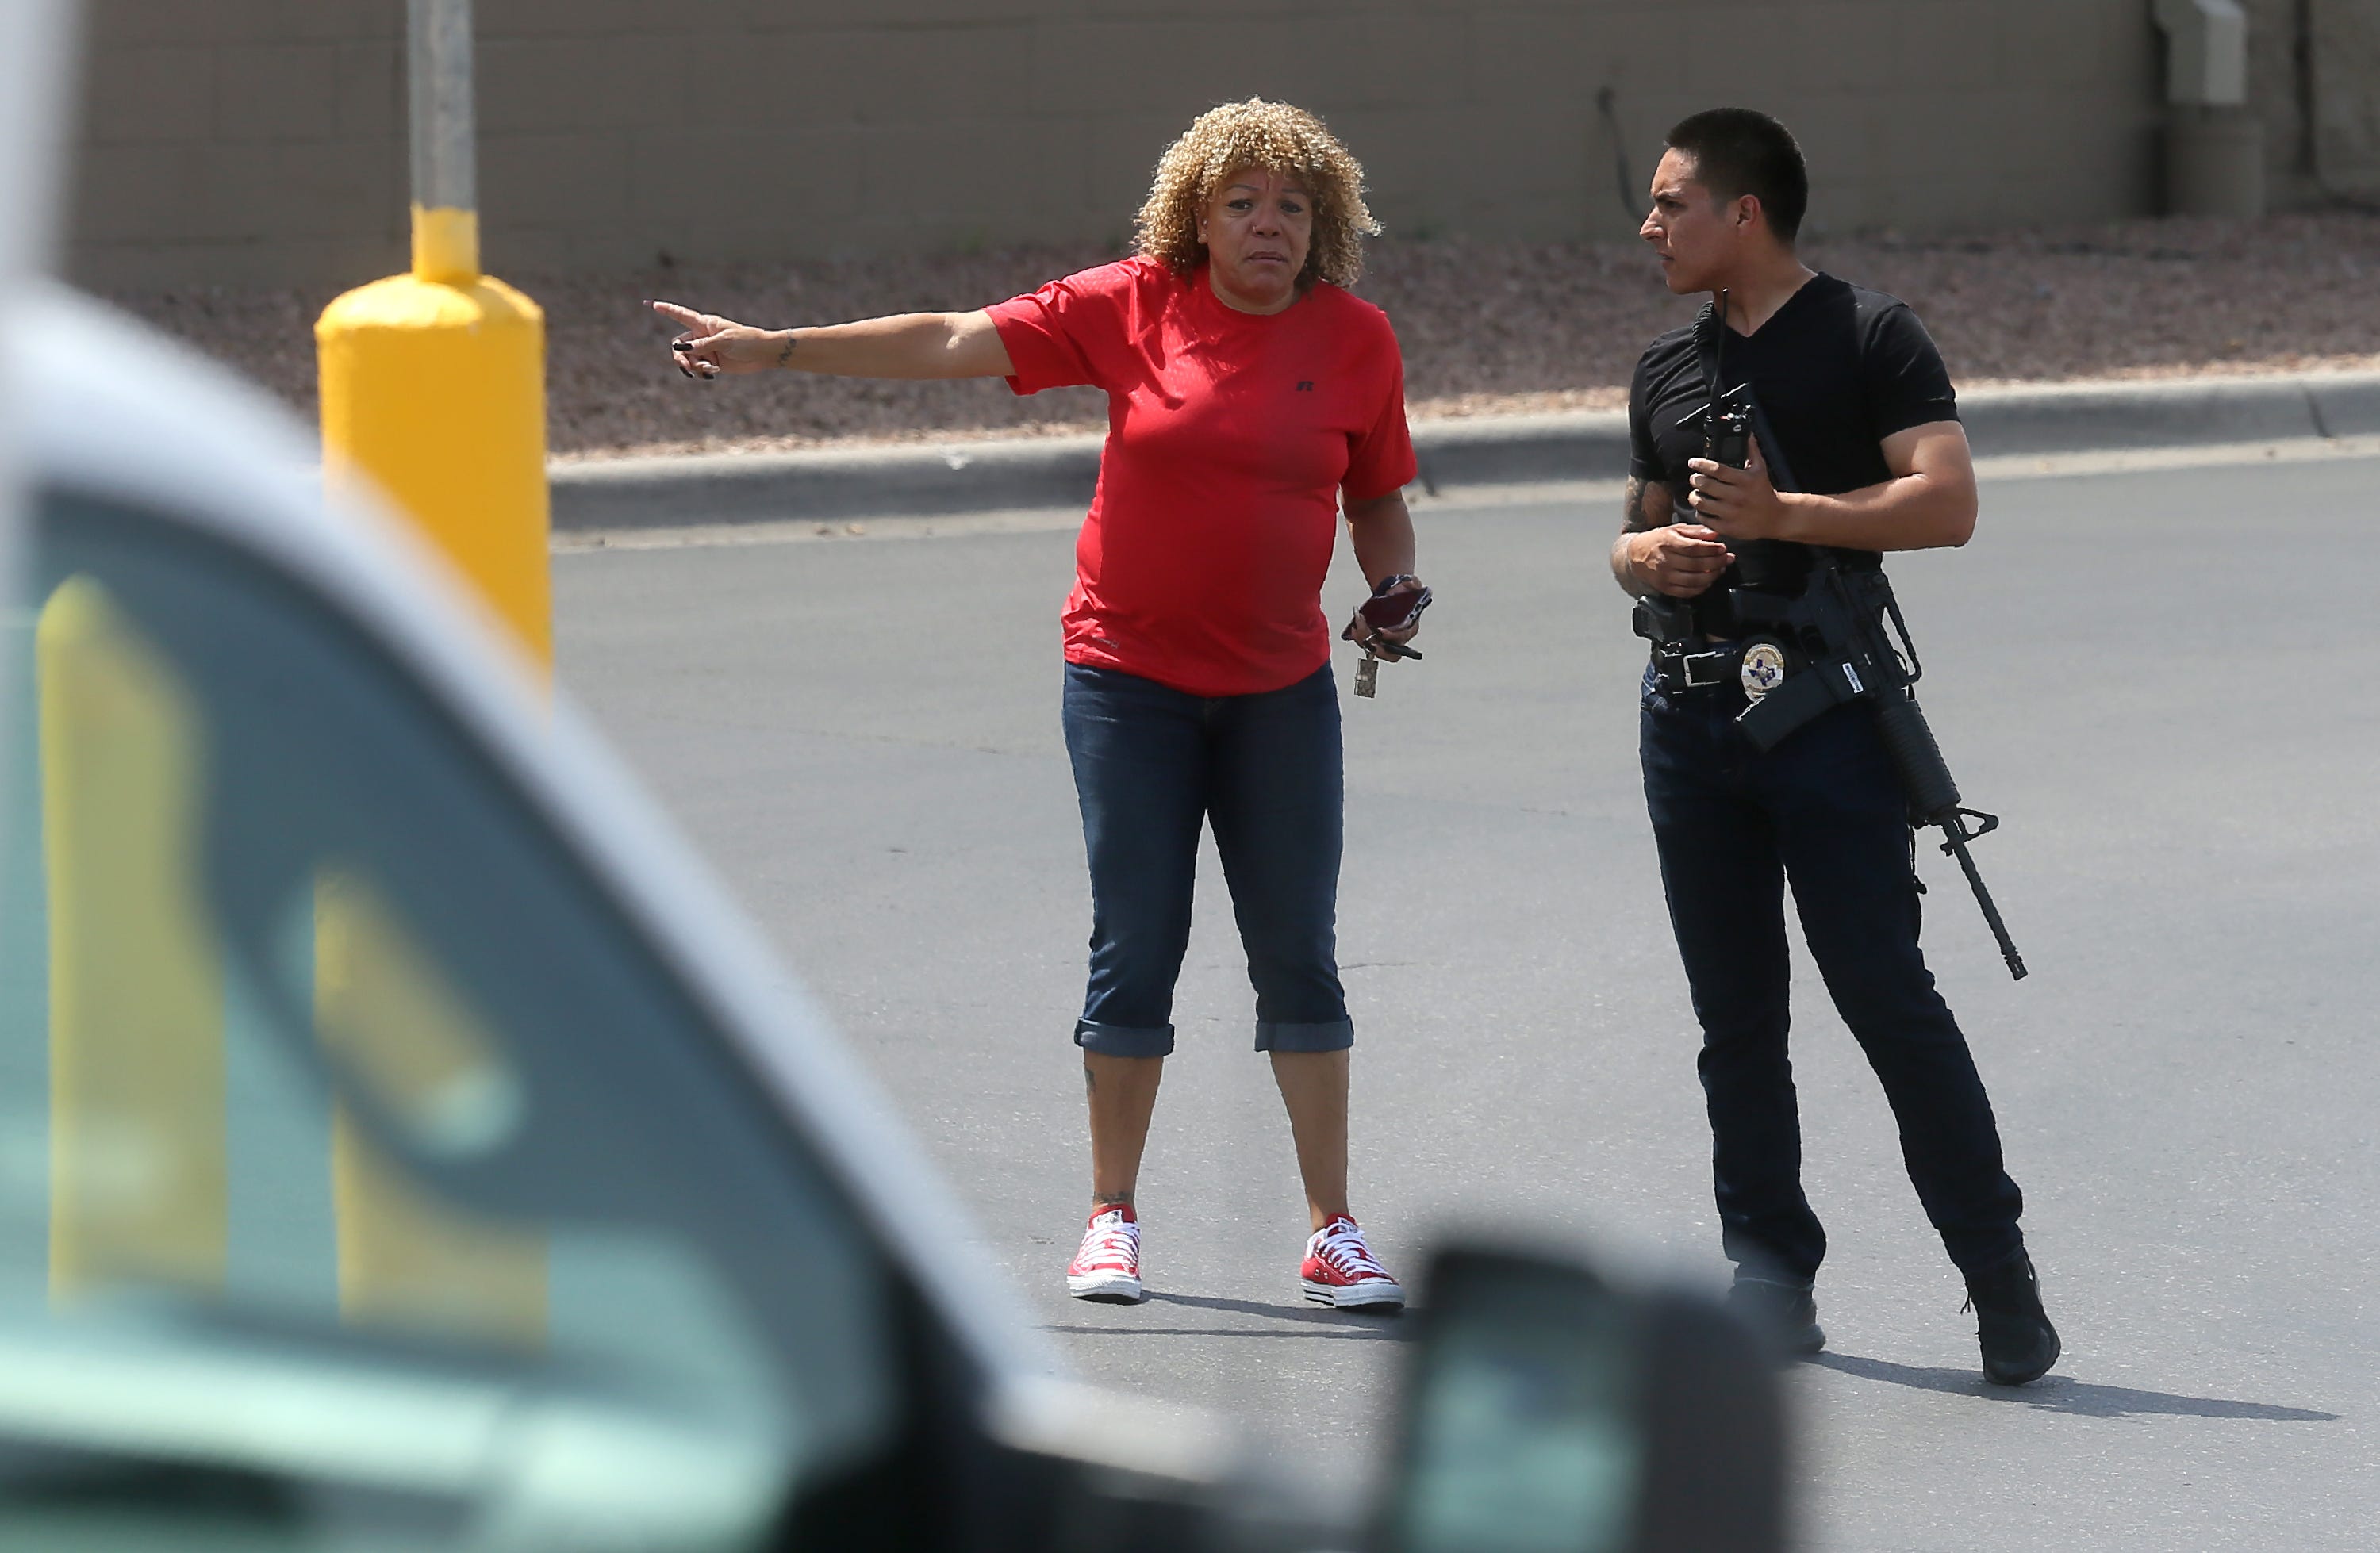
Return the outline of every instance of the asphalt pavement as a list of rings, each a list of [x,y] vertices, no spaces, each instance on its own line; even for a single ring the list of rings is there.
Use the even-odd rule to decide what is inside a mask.
[[[1928,854],[1927,950],[1994,1096],[2065,1358],[2048,1380],[2013,1392],[1983,1386],[1962,1292],[1902,1176],[1890,1115],[1805,959],[1798,959],[1796,1046],[1810,1191],[1834,1244],[1818,1290],[1830,1351],[1793,1372],[1805,1541],[1840,1549],[2369,1547],[2380,1502],[2380,820],[2376,817],[2380,458],[2335,456],[1989,480],[1975,541],[1892,564],[1925,664],[1925,704],[1969,801],[2007,821],[1976,853],[2034,975],[2011,984],[1951,862]],[[559,673],[680,818],[880,1076],[1069,1358],[1091,1378],[1233,1413],[1340,1467],[1369,1463],[1394,1401],[1402,1325],[1304,1306],[1294,1279],[1305,1227],[1281,1108],[1251,1043],[1251,1000],[1211,850],[1140,1195],[1150,1301],[1135,1308],[1075,1304],[1062,1290],[1087,1195],[1077,1058],[1068,1037],[1081,993],[1088,891],[1058,723],[1058,612],[1071,578],[1071,518],[1030,514],[941,527],[890,521],[821,538],[792,513],[786,522],[557,554]],[[1420,505],[1421,568],[1438,592],[1416,663],[1384,668],[1377,701],[1345,698],[1350,804],[1340,945],[1356,1028],[1354,1207],[1390,1268],[1416,1279],[1435,1238],[1503,1231],[1584,1248],[1615,1276],[1723,1285],[1686,993],[1669,940],[1634,760],[1638,651],[1600,560],[1618,515],[1609,488],[1570,487]],[[1360,591],[1342,557],[1333,610]]]

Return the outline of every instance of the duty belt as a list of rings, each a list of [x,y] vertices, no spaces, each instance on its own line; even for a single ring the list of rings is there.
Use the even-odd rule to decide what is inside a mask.
[[[1765,751],[1826,710],[1866,693],[1856,669],[1847,662],[1809,659],[1800,646],[1793,614],[1794,601],[1747,589],[1731,590],[1730,617],[1747,630],[1742,639],[1711,641],[1699,630],[1694,609],[1687,601],[1650,596],[1639,601],[1633,622],[1637,634],[1651,642],[1655,688],[1667,697],[1730,687],[1740,691],[1749,705],[1736,721],[1757,748]]]
[[[1637,601],[1633,619],[1633,631],[1652,644],[1652,661],[1657,688],[1666,696],[1718,688],[1738,683],[1742,649],[1739,642],[1711,643],[1702,635],[1692,601],[1648,594]]]

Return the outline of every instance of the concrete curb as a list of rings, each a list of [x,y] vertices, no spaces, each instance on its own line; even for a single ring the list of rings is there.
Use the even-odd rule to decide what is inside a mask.
[[[766,521],[913,516],[1087,505],[1097,480],[1100,438],[1072,436],[766,455],[674,455],[557,466],[552,472],[552,525],[562,530],[626,529]],[[2188,379],[1983,389],[1961,394],[1961,412],[1978,456],[2062,454],[2380,434],[2380,371]],[[1414,433],[1424,481],[1433,491],[1503,484],[1619,479],[1627,472],[1628,443],[1625,414],[1614,411],[1491,417],[1418,423]]]

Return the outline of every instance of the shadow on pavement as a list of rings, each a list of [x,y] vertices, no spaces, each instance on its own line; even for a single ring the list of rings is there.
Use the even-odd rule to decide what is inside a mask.
[[[2023,1388],[1990,1386],[1974,1371],[1910,1365],[1828,1352],[1811,1357],[1806,1363],[1857,1377],[1941,1392],[2027,1405],[2040,1410],[2096,1418],[2162,1415],[2289,1422],[2338,1422],[2340,1413],[2263,1403],[2192,1397],[2084,1382],[2054,1373]]]
[[[1232,1326],[1184,1327],[1145,1327],[1121,1322],[1111,1325],[1045,1325],[1044,1330],[1071,1334],[1123,1334],[1146,1336],[1210,1336],[1234,1338],[1287,1338],[1402,1341],[1406,1336],[1392,1316],[1213,1297],[1150,1292],[1142,1305],[1172,1304],[1249,1316],[1294,1324],[1288,1328],[1255,1328]]]

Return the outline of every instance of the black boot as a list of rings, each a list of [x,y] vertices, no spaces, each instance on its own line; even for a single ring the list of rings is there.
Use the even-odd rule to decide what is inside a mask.
[[[1813,1285],[1779,1279],[1749,1275],[1739,1269],[1727,1295],[1726,1307],[1788,1355],[1803,1356],[1818,1353],[1825,1346],[1825,1335],[1815,1317]]]
[[[1987,1381],[2009,1386],[2026,1384],[2046,1373],[2061,1354],[2061,1342],[2043,1306],[2036,1274],[2026,1252],[2022,1250],[1983,1272],[1966,1278],[1971,1307],[1976,1316],[1983,1370]]]

